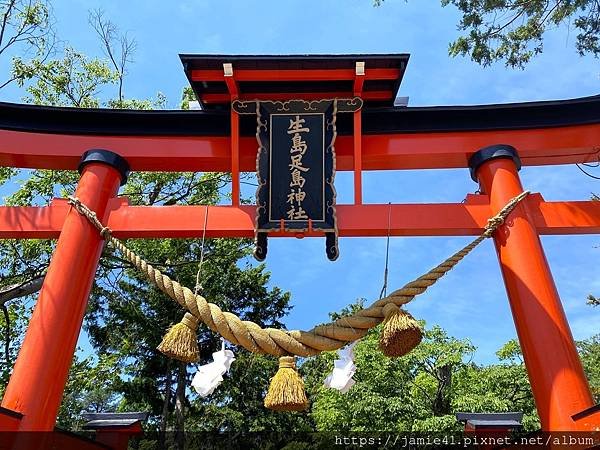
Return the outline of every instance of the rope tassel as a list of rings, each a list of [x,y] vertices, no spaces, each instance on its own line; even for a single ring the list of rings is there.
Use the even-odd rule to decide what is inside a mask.
[[[198,327],[198,320],[191,314],[186,312],[180,322],[174,325],[168,330],[159,346],[157,348],[160,352],[171,358],[188,363],[194,363],[199,361],[199,350],[196,331]]]
[[[380,338],[379,347],[386,356],[391,357],[395,357],[404,356],[416,347],[422,341],[422,331],[419,323],[415,320],[411,314],[392,303],[389,303],[384,306],[383,311],[385,318],[383,329]]]
[[[296,358],[292,356],[284,356],[279,358],[279,368],[276,374],[271,380],[267,394],[264,400],[264,407],[278,411],[302,411],[307,409],[309,404],[304,387],[304,383],[297,370],[296,365]]]

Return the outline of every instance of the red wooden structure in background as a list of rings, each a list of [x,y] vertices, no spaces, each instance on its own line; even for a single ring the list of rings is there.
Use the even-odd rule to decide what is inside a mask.
[[[409,55],[376,55],[257,57],[183,55],[184,68],[202,106],[202,111],[129,111],[79,110],[0,104],[0,166],[57,169],[80,169],[81,177],[76,193],[119,238],[199,237],[208,210],[207,237],[253,237],[255,207],[239,205],[239,172],[255,170],[257,146],[252,118],[240,117],[229,108],[232,99],[310,99],[359,96],[365,101],[363,109],[345,121],[340,117],[336,142],[337,170],[354,171],[354,204],[337,206],[339,236],[385,236],[388,232],[388,204],[362,204],[362,170],[470,168],[482,194],[468,196],[463,204],[399,204],[391,206],[391,236],[459,236],[479,234],[489,218],[523,189],[517,172],[521,166],[595,162],[600,151],[600,97],[551,102],[465,107],[413,108],[393,106]],[[545,202],[540,194],[533,194],[520,204],[493,237],[541,423],[544,431],[588,431],[600,429],[600,408],[595,405],[538,235],[548,234],[587,234],[600,232],[600,201]],[[103,244],[98,232],[61,198],[44,207],[0,207],[0,238],[58,238],[58,243],[1,406],[16,413],[0,415],[2,429],[52,431]],[[129,206],[127,199],[116,197],[119,186],[126,178],[126,166],[135,171],[231,171],[233,200],[231,206]],[[91,152],[79,163],[85,151],[99,148],[111,151],[99,153],[112,159],[96,159]],[[272,237],[293,235],[277,231]]]

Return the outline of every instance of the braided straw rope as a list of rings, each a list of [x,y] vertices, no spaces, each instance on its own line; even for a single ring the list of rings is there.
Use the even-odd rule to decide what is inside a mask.
[[[317,326],[308,331],[288,331],[270,328],[262,328],[254,322],[242,320],[235,314],[221,310],[217,305],[210,303],[200,295],[196,295],[188,288],[181,285],[149,264],[128,248],[118,239],[112,236],[111,230],[99,221],[96,214],[74,197],[69,197],[69,203],[95,226],[106,241],[121,252],[124,257],[139,270],[157,287],[187,310],[197,320],[204,323],[231,343],[242,346],[251,352],[281,356],[289,355],[304,356],[312,356],[324,351],[339,349],[348,343],[361,338],[372,328],[384,321],[392,313],[398,311],[399,307],[411,301],[415,296],[420,295],[450,270],[483,240],[492,236],[493,232],[501,225],[517,204],[530,193],[526,191],[509,201],[507,205],[489,220],[482,234],[465,247],[425,274],[351,316],[341,318],[329,324]]]

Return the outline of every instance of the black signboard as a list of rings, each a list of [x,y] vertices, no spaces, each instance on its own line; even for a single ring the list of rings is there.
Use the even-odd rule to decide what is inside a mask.
[[[255,257],[262,261],[266,256],[267,233],[279,230],[302,232],[309,230],[325,231],[327,256],[333,261],[338,257],[334,178],[335,174],[336,113],[358,110],[362,105],[361,99],[356,98],[312,101],[292,100],[285,102],[259,101],[253,102],[234,102],[233,109],[239,113],[255,113],[257,117],[257,137],[259,145],[257,160],[257,174],[259,185],[257,192],[256,241]]]

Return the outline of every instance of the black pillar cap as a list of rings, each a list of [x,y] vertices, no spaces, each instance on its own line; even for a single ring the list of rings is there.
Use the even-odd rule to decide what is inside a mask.
[[[103,149],[93,149],[86,151],[82,156],[78,168],[79,173],[81,174],[84,167],[88,164],[93,162],[106,164],[118,170],[121,176],[121,186],[126,183],[130,170],[128,162],[121,156],[111,151]]]
[[[480,149],[470,157],[468,163],[470,170],[471,178],[477,183],[477,177],[476,175],[477,171],[482,164],[490,160],[498,158],[507,158],[512,159],[517,167],[517,171],[521,169],[521,161],[515,148],[509,145],[503,144],[497,144]]]

